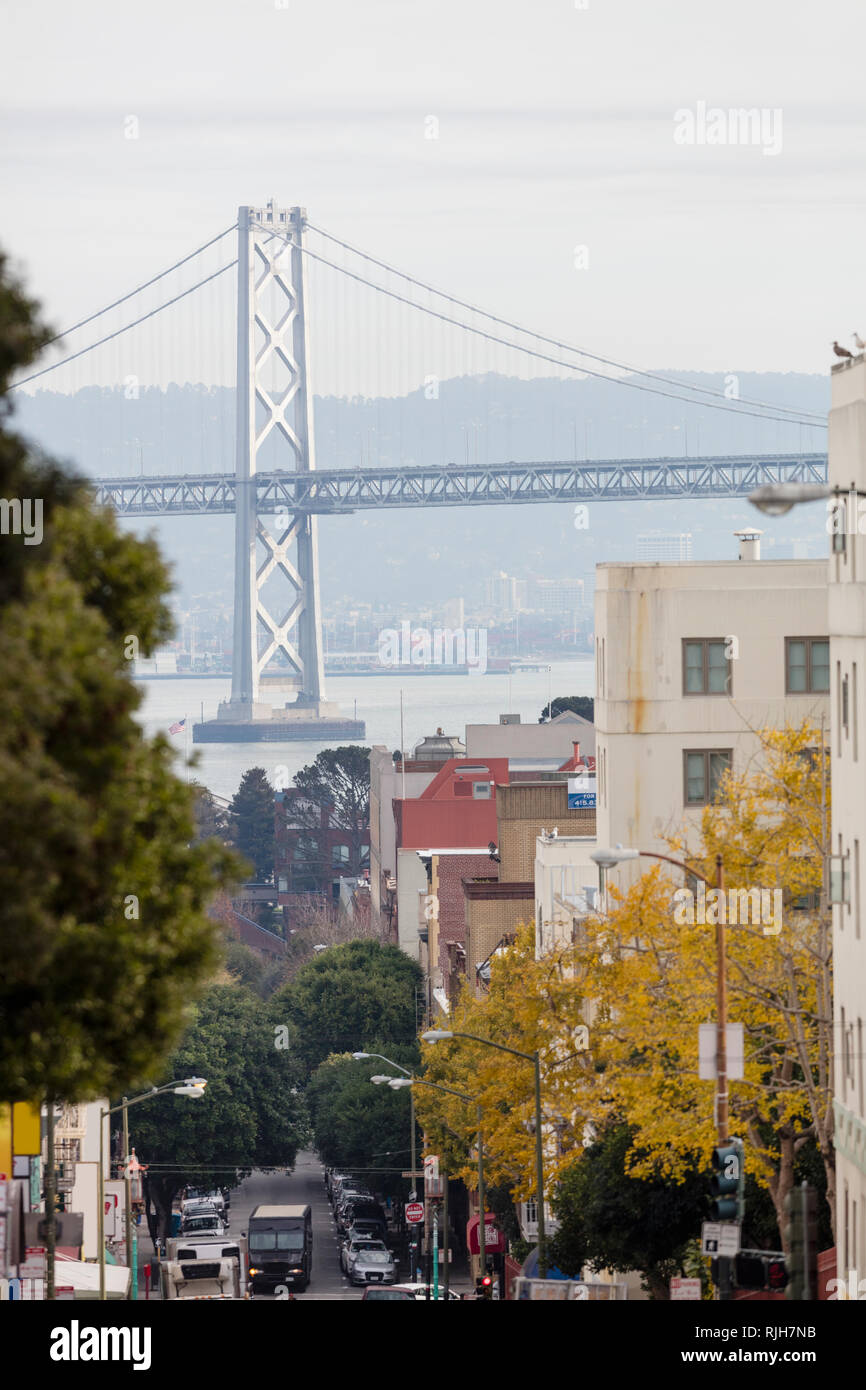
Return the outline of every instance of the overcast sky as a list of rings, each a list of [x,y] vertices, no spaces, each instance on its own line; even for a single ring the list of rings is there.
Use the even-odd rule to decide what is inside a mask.
[[[521,322],[641,367],[828,371],[831,339],[866,333],[866,141],[864,137],[866,8],[861,0],[585,0],[374,0],[42,0],[3,0],[1,242],[24,271],[55,326],[64,326],[166,266],[231,222],[240,203],[302,204],[316,223],[425,279]],[[675,112],[699,110],[762,107],[767,138],[754,144],[677,143]],[[586,246],[587,269],[575,268],[575,246]]]

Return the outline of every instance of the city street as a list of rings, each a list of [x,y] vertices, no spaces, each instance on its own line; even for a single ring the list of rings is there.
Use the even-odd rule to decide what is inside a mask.
[[[336,1227],[324,1185],[322,1164],[316,1155],[310,1152],[300,1152],[294,1170],[288,1178],[284,1172],[255,1172],[231,1193],[230,1234],[237,1236],[248,1230],[248,1218],[257,1204],[275,1204],[310,1205],[312,1214],[313,1244],[312,1278],[305,1293],[294,1292],[297,1300],[356,1300],[362,1298],[362,1288],[352,1289],[341,1270]],[[275,1301],[271,1295],[257,1295],[255,1301]]]

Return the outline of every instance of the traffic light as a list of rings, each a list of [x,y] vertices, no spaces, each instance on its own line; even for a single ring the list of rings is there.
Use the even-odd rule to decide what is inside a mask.
[[[785,1198],[786,1223],[785,1236],[788,1247],[787,1267],[789,1274],[789,1280],[786,1290],[786,1299],[804,1301],[817,1299],[817,1193],[805,1180],[801,1186],[792,1190]]]
[[[493,1279],[491,1274],[487,1273],[482,1277],[476,1280],[476,1298],[488,1300],[492,1298],[492,1289]]]
[[[744,1215],[744,1187],[745,1179],[742,1140],[733,1139],[727,1144],[718,1146],[713,1150],[712,1165],[714,1172],[711,1182],[711,1191],[714,1198],[713,1209],[713,1219],[717,1221],[742,1220]]]
[[[747,1290],[783,1290],[788,1281],[784,1255],[779,1252],[769,1252],[753,1250],[741,1250],[734,1258],[733,1284],[735,1288]]]

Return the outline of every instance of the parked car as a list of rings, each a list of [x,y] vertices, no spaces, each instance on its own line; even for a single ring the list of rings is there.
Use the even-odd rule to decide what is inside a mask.
[[[368,1204],[373,1202],[372,1194],[366,1192],[353,1190],[345,1192],[335,1209],[336,1223],[339,1231],[344,1231],[354,1224],[354,1206],[359,1203]]]
[[[340,1263],[345,1273],[349,1274],[354,1257],[361,1251],[376,1249],[388,1250],[383,1241],[358,1234],[353,1230],[349,1230],[341,1246],[340,1255]]]
[[[416,1301],[415,1296],[411,1290],[397,1285],[388,1286],[368,1284],[365,1288],[362,1297],[362,1301],[372,1300],[379,1301]]]
[[[349,1276],[351,1284],[396,1284],[397,1268],[393,1255],[385,1247],[358,1251],[354,1258],[349,1271]]]
[[[341,1214],[344,1229],[353,1229],[360,1234],[383,1240],[387,1239],[387,1221],[384,1211],[375,1201],[353,1200],[342,1209]]]
[[[433,1300],[433,1286],[422,1283],[408,1283],[398,1286],[411,1292],[413,1297],[417,1300],[422,1301],[427,1301],[428,1291],[430,1300]],[[448,1296],[449,1301],[462,1301],[461,1295],[449,1287]],[[441,1283],[440,1283],[438,1293],[440,1301],[444,1297]]]
[[[226,1226],[221,1215],[213,1208],[210,1212],[189,1212],[184,1214],[181,1221],[181,1235],[214,1236],[220,1238],[225,1234]]]

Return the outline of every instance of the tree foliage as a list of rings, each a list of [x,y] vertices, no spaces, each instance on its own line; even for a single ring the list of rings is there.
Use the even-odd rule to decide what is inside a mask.
[[[537,722],[542,723],[556,717],[566,711],[570,711],[577,714],[592,723],[594,719],[594,698],[587,696],[571,696],[567,697],[554,697],[550,703],[545,705]]]
[[[708,1170],[716,1137],[712,1084],[698,1077],[698,1025],[716,1018],[716,901],[711,891],[693,897],[690,921],[680,872],[658,864],[615,900],[609,915],[583,917],[575,943],[535,960],[533,930],[529,928],[493,960],[489,993],[483,1001],[464,995],[448,1026],[541,1055],[546,1186],[555,1182],[582,1148],[586,1134],[604,1133],[613,1119],[626,1125],[632,1138],[624,1168],[630,1179],[682,1184],[697,1167]],[[821,887],[829,817],[827,777],[818,730],[805,726],[763,733],[753,765],[724,780],[717,803],[706,810],[698,829],[673,841],[672,850],[713,883],[717,853],[723,858],[727,910],[736,900],[738,921],[726,927],[729,1020],[743,1023],[746,1044],[744,1078],[730,1081],[730,1132],[745,1139],[747,1176],[769,1193],[780,1229],[785,1199],[808,1153],[817,1150],[823,1163],[828,1213],[833,1216],[831,930]],[[511,1185],[517,1198],[533,1194],[532,1068],[495,1050],[456,1040],[424,1049],[428,1077],[480,1096],[491,1179]],[[474,1180],[467,1156],[475,1126],[464,1105],[430,1093],[418,1098],[426,1129],[442,1147],[457,1130],[466,1179]],[[580,1024],[589,1026],[589,1051],[574,1051]]]
[[[365,1049],[372,1038],[391,1044],[411,1044],[416,1036],[415,990],[421,984],[421,969],[400,948],[370,940],[358,940],[326,948],[300,969],[292,981],[274,996],[274,1006],[296,1030],[299,1053],[310,1072],[331,1053]]]
[[[824,1159],[828,1203],[836,1205],[832,1133],[832,1011],[830,997],[831,930],[826,905],[820,900],[829,813],[826,773],[822,783],[819,731],[805,724],[797,729],[763,732],[761,750],[752,767],[725,779],[716,805],[706,808],[691,851],[684,835],[672,844],[711,883],[715,881],[717,853],[723,860],[726,915],[736,900],[737,923],[726,925],[728,1018],[745,1026],[745,1078],[729,1082],[731,1130],[746,1140],[747,1167],[771,1193],[780,1227],[799,1152],[814,1138]],[[593,1051],[605,1060],[605,1082],[638,1130],[646,1164],[658,1162],[676,1179],[688,1154],[699,1152],[707,1162],[716,1139],[707,1082],[698,1079],[698,1024],[716,1017],[716,896],[707,888],[704,920],[686,921],[681,882],[660,867],[652,870],[620,901],[608,921],[589,925],[596,960],[594,994],[600,1005],[593,1027]],[[758,921],[746,920],[741,889],[766,893]]]
[[[235,857],[214,844],[189,847],[194,834],[192,793],[173,773],[171,749],[163,738],[145,739],[134,717],[141,697],[130,675],[131,638],[145,655],[172,633],[167,570],[155,543],[122,534],[112,513],[95,508],[87,484],[29,449],[5,424],[0,434],[0,496],[42,506],[42,542],[30,545],[25,533],[4,535],[0,587],[0,777],[4,792],[0,808],[0,949],[4,964],[0,993],[0,1094],[10,1100],[48,1095],[75,1100],[128,1086],[149,1072],[180,1035],[191,993],[203,983],[217,956],[216,932],[203,911],[211,894],[238,872]],[[47,336],[29,300],[0,264],[0,387],[7,416],[9,374],[27,364]]]
[[[212,986],[196,1008],[191,1025],[154,1085],[196,1074],[208,1082],[204,1097],[197,1101],[165,1094],[130,1110],[130,1136],[140,1161],[149,1165],[148,1183],[164,1229],[173,1199],[185,1185],[233,1185],[236,1176],[256,1167],[292,1165],[298,1149],[308,1138],[306,1110],[299,1089],[302,1074],[290,1039],[278,1034],[271,1013],[248,989],[233,984]],[[276,1046],[281,1039],[290,1043],[287,1047]]]
[[[543,1060],[543,1121],[548,1129],[545,1148],[545,1184],[553,1180],[581,1143],[585,1123],[589,1120],[593,1073],[585,1047],[585,998],[571,948],[536,958],[532,925],[519,928],[515,944],[492,957],[489,992],[478,1000],[466,988],[450,1013],[448,1027],[530,1054],[539,1051]],[[490,1182],[510,1187],[518,1201],[535,1195],[536,1172],[534,1067],[531,1062],[474,1042],[456,1040],[428,1045],[424,1050],[425,1077],[474,1097],[482,1104],[486,1175]],[[415,1101],[426,1130],[448,1159],[448,1167],[471,1187],[476,1184],[475,1161],[476,1105],[423,1089]]]
[[[315,1069],[305,1092],[317,1150],[324,1163],[356,1172],[366,1171],[381,1190],[394,1190],[398,1185],[400,1172],[409,1168],[411,1151],[410,1120],[410,1098],[403,1090],[395,1091],[386,1085],[373,1085],[369,1079],[376,1074],[402,1074],[378,1058],[357,1061],[349,1054],[332,1054]],[[412,1072],[417,1071],[419,1060],[418,1047],[370,1042],[367,1051],[380,1052]],[[422,1152],[420,1136],[416,1136],[417,1154]],[[378,1173],[373,1170],[393,1170]]]
[[[345,867],[350,874],[357,876],[368,865],[369,857],[363,850],[369,846],[370,792],[369,750],[356,744],[321,751],[313,763],[302,769],[294,777],[294,787],[300,795],[292,803],[292,820],[311,831],[319,830],[323,812],[327,812],[330,828],[342,830],[349,850],[349,860]],[[326,873],[330,866],[324,863]]]
[[[709,1188],[707,1174],[694,1163],[687,1168],[680,1182],[674,1183],[656,1173],[638,1178],[629,1172],[628,1163],[634,1136],[627,1125],[613,1122],[561,1175],[555,1193],[555,1207],[559,1228],[552,1242],[551,1258],[572,1277],[577,1277],[585,1264],[597,1272],[605,1269],[642,1271],[645,1287],[657,1298],[667,1299],[670,1278],[685,1273],[685,1263],[702,1220],[709,1219]]]
[[[257,767],[245,771],[228,812],[233,841],[241,853],[251,862],[257,881],[266,882],[273,878],[274,862],[274,791],[263,768]]]

